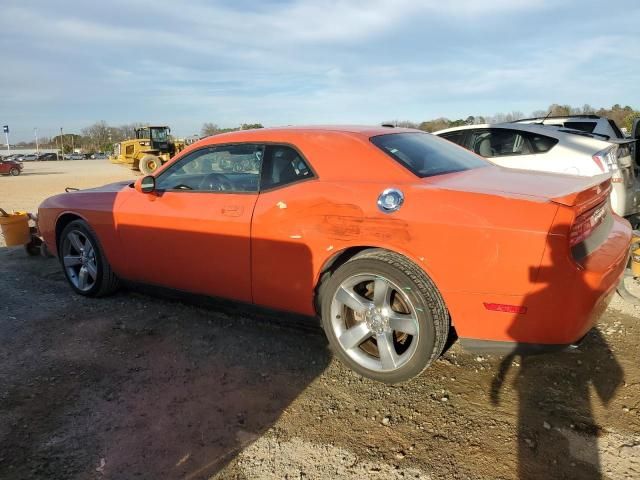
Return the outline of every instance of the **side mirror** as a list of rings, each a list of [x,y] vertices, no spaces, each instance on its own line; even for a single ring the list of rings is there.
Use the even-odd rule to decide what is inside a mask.
[[[134,185],[136,190],[141,193],[151,193],[155,191],[156,184],[155,181],[155,177],[151,176],[152,175],[148,175],[136,180]]]

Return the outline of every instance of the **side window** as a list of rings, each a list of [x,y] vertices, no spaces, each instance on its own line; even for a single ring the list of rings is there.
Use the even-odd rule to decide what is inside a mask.
[[[268,145],[265,151],[265,158],[261,186],[261,190],[264,190],[285,185],[313,177],[314,175],[309,165],[295,149],[289,146],[281,145]]]
[[[533,151],[533,153],[545,153],[549,151],[557,144],[559,140],[554,138],[538,134],[528,133],[526,136]]]
[[[566,128],[583,131],[588,133],[592,133],[596,126],[596,122],[580,121],[568,121],[564,123],[564,127]]]
[[[486,129],[484,130],[474,130],[471,136],[470,145],[472,150],[476,153],[486,158],[506,156],[525,155],[533,153],[530,145],[527,139],[522,133],[515,130],[503,129]]]
[[[213,147],[201,149],[191,153],[170,167],[157,178],[157,190],[170,190],[224,192],[257,192],[259,188],[259,181],[264,149],[263,145],[247,144],[239,144]]]
[[[465,131],[459,131],[455,132],[450,132],[439,135],[443,138],[457,144],[461,146],[464,146]]]

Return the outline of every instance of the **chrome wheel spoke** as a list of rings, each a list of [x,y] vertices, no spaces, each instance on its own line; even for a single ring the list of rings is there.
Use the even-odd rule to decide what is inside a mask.
[[[77,285],[79,289],[83,290],[87,288],[88,280],[88,271],[86,267],[82,266],[79,271],[78,274],[78,285]]]
[[[376,337],[380,360],[383,369],[388,370],[394,369],[398,366],[399,360],[399,356],[395,349],[392,332],[384,332],[376,336]]]
[[[90,278],[94,281],[96,280],[97,276],[97,269],[96,265],[94,261],[91,260],[86,263],[85,267]]]
[[[386,280],[381,278],[377,278],[374,282],[373,299],[374,304],[378,309],[386,308],[389,306],[392,289]]]
[[[417,319],[413,315],[409,314],[403,314],[391,311],[389,318],[389,324],[391,329],[396,331],[405,333],[414,336],[418,334],[418,326]]]
[[[69,234],[68,238],[70,242],[72,247],[76,250],[77,253],[81,253],[84,249],[84,242],[80,239],[80,235],[76,232],[74,231]]]
[[[336,300],[341,303],[345,305],[354,311],[360,313],[364,312],[367,308],[370,302],[365,298],[361,296],[351,289],[345,288],[344,286],[340,286],[335,296]]]
[[[371,337],[372,333],[368,327],[365,322],[361,322],[342,333],[338,339],[343,348],[347,350],[358,347],[360,344],[370,337]]]
[[[71,267],[75,266],[80,265],[82,264],[82,260],[81,256],[77,255],[67,255],[63,257],[64,266],[67,267]]]

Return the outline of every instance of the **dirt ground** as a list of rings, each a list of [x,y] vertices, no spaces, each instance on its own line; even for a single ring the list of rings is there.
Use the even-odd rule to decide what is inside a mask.
[[[88,299],[72,294],[55,259],[27,257],[22,248],[0,248],[0,479],[159,479],[163,478],[212,479],[557,479],[640,479],[640,310],[616,299],[598,326],[576,351],[535,356],[492,357],[468,353],[455,345],[424,374],[410,383],[389,387],[358,377],[332,358],[317,321],[278,314],[236,304],[196,298],[168,298],[146,289],[128,289],[106,299]],[[27,163],[23,177],[0,177],[0,207],[34,211],[41,199],[68,186],[87,187],[131,177],[131,172],[103,161]]]

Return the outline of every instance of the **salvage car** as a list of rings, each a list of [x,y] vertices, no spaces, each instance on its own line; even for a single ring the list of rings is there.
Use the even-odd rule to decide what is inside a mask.
[[[472,125],[448,128],[433,133],[470,150],[499,165],[511,168],[562,173],[585,176],[596,176],[607,172],[612,175],[612,186],[611,201],[614,212],[624,217],[633,217],[640,213],[640,173],[634,157],[634,140],[609,139],[601,135],[589,133],[579,130],[531,124],[506,123],[490,125]]]
[[[5,175],[18,176],[22,171],[24,167],[23,164],[17,161],[0,159],[0,174]]]
[[[205,138],[186,149],[153,174],[136,180],[52,196],[39,207],[38,227],[49,250],[57,255],[71,288],[80,295],[98,297],[113,293],[123,281],[155,285],[175,290],[225,298],[305,315],[319,315],[330,344],[339,359],[360,374],[385,383],[402,382],[417,375],[438,358],[454,331],[465,346],[479,348],[559,348],[575,343],[587,333],[607,305],[625,268],[631,234],[630,224],[610,211],[609,201],[610,177],[582,177],[520,171],[499,167],[458,146],[430,134],[410,129],[379,127],[290,127],[232,132]]]

